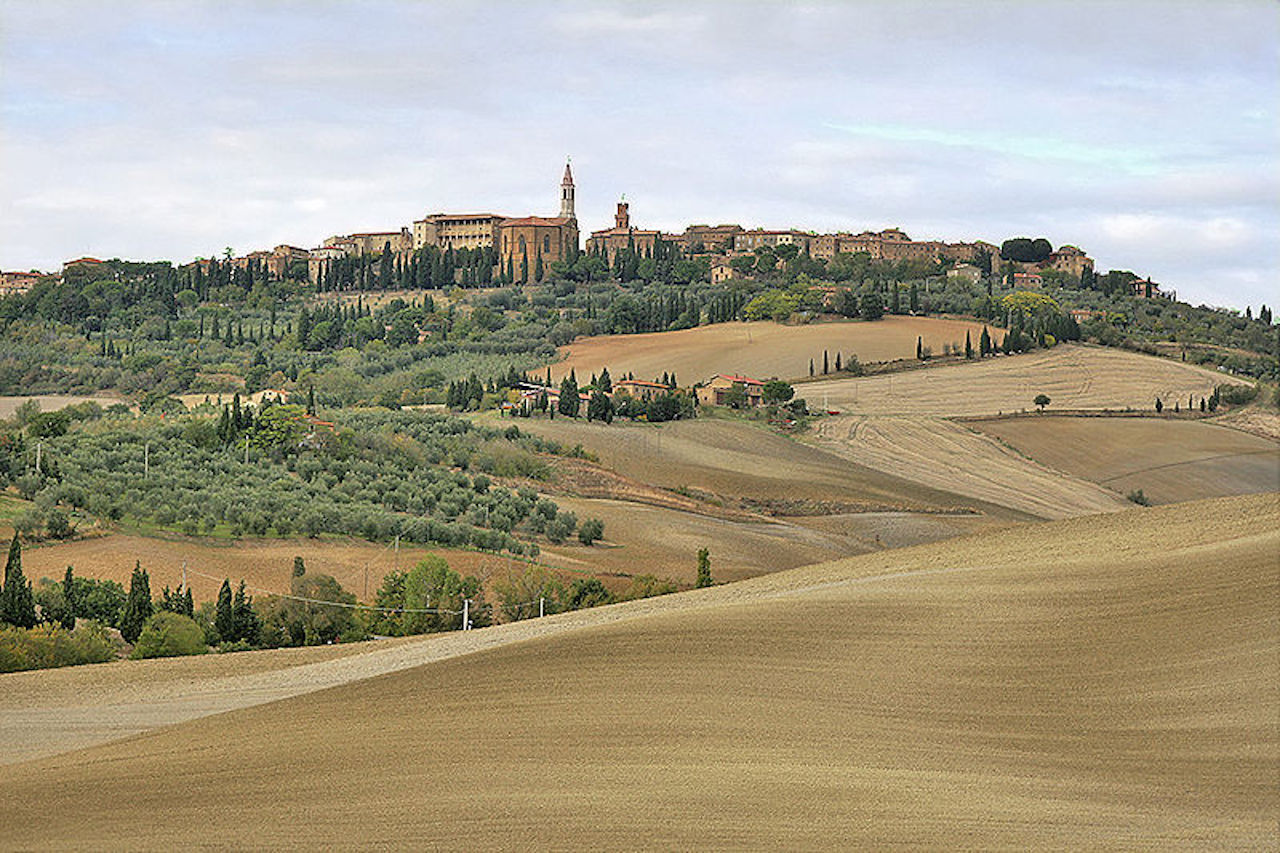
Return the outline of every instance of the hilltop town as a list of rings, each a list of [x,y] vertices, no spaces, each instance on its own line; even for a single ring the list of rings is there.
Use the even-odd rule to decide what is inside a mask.
[[[1066,244],[1033,261],[1001,260],[1001,247],[981,240],[951,243],[934,240],[914,240],[897,226],[876,231],[824,233],[798,229],[745,228],[737,224],[691,224],[678,234],[633,225],[628,201],[619,201],[612,226],[588,232],[584,253],[612,265],[624,249],[646,258],[673,248],[685,258],[698,260],[705,280],[719,284],[750,268],[733,260],[771,253],[785,259],[797,253],[827,262],[842,255],[862,254],[874,261],[920,261],[947,264],[952,275],[975,279],[996,269],[1015,277],[1019,287],[1040,286],[1047,271],[1078,281],[1087,281],[1094,273],[1094,261],[1078,247]],[[566,163],[559,190],[559,213],[554,216],[509,216],[492,213],[433,213],[396,230],[366,231],[330,236],[310,250],[287,244],[224,258],[242,270],[255,264],[280,280],[305,263],[309,283],[320,286],[338,259],[389,255],[394,266],[408,265],[413,254],[429,247],[443,252],[482,251],[488,266],[481,274],[485,282],[509,284],[544,280],[554,264],[572,262],[583,249],[575,207],[575,184],[570,165]],[[0,293],[24,293],[48,273],[4,271]],[[1159,285],[1144,278],[1134,295],[1160,295]],[[94,264],[96,258],[78,258],[63,265]],[[214,258],[192,261],[206,270]]]

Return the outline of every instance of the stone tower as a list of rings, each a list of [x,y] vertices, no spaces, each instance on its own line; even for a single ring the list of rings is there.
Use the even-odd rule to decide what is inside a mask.
[[[567,219],[576,220],[575,207],[575,188],[569,162],[567,161],[561,185],[561,202],[560,217]]]
[[[615,228],[618,230],[625,230],[629,228],[629,205],[624,201],[620,201],[617,205],[615,216]]]

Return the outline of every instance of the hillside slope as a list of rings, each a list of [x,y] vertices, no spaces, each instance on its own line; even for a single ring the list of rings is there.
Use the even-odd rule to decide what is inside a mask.
[[[572,616],[577,625],[509,645],[304,696],[195,721],[116,743],[7,768],[0,782],[0,818],[12,845],[165,847],[193,843],[242,846],[581,847],[595,848],[981,846],[1273,846],[1277,843],[1280,695],[1280,496],[1269,494],[1124,512],[1016,528],[779,573],[724,587]]]

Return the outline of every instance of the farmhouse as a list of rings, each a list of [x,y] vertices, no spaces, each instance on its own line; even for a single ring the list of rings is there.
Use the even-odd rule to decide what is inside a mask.
[[[667,386],[660,383],[630,379],[613,382],[613,393],[618,394],[625,394],[637,399],[647,401],[657,396],[668,393],[671,389]]]
[[[745,392],[748,405],[754,407],[760,406],[763,401],[763,385],[762,381],[739,375],[719,374],[697,390],[699,403],[709,405],[726,405],[726,396],[729,391],[736,386],[741,387]]]

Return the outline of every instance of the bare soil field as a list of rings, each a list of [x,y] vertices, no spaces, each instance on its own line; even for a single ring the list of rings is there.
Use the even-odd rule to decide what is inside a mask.
[[[1050,410],[1153,409],[1157,396],[1170,406],[1177,400],[1184,406],[1191,395],[1208,397],[1216,385],[1242,383],[1239,379],[1204,368],[1117,349],[1065,343],[1050,350],[1021,355],[995,357],[972,363],[889,374],[806,383],[797,389],[797,395],[806,398],[812,408],[823,406],[857,414],[911,414],[943,417],[981,415],[1034,410],[1033,398],[1042,392],[1051,398]]]
[[[121,397],[105,395],[87,396],[53,395],[27,395],[23,396],[0,396],[0,419],[6,419],[11,418],[19,406],[30,400],[35,400],[44,412],[54,411],[72,405],[88,402],[94,402],[105,408],[114,404],[127,402]]]
[[[1128,502],[1118,493],[1081,478],[1050,469],[1013,451],[990,438],[946,419],[917,417],[867,417],[847,416],[824,418],[817,425],[817,438],[825,446],[862,464],[935,488],[945,488],[975,500],[999,505],[1038,517],[1051,519],[1116,511],[1128,507]]]
[[[672,370],[683,385],[703,381],[718,373],[735,373],[763,379],[773,377],[794,379],[808,376],[810,359],[820,372],[824,348],[828,351],[832,370],[837,351],[846,359],[853,353],[864,363],[915,357],[918,336],[939,355],[945,344],[958,344],[962,350],[967,330],[976,348],[984,324],[972,321],[894,315],[877,322],[844,321],[788,326],[768,321],[723,323],[672,332],[602,336],[580,339],[561,349],[564,360],[552,366],[553,381],[558,381],[573,368],[581,381],[607,367],[615,381],[630,372],[639,379],[650,380]]]
[[[194,843],[238,847],[480,847],[568,847],[596,849],[982,847],[1275,847],[1280,809],[1274,790],[1280,767],[1280,619],[1275,555],[1280,547],[1280,496],[1261,494],[1013,528],[933,545],[861,556],[706,590],[419,641],[391,650],[310,665],[309,675],[326,684],[345,676],[349,683],[7,768],[0,778],[0,818],[14,847],[170,848]],[[307,690],[297,667],[260,675],[261,688]],[[143,712],[137,701],[114,709],[123,722]],[[217,690],[203,700],[225,711]],[[186,662],[148,661],[157,670]]]
[[[696,579],[696,553],[702,547],[709,548],[714,578],[720,581],[734,580],[867,552],[875,548],[868,542],[836,532],[827,532],[782,521],[744,522],[713,518],[676,510],[615,500],[556,497],[557,504],[578,514],[579,519],[596,517],[605,522],[605,544],[585,548],[575,542],[570,546],[545,545],[541,559],[545,563],[594,573],[635,575],[648,574],[691,585]]]
[[[656,424],[618,422],[608,425],[558,418],[554,420],[530,419],[518,421],[519,429],[572,446],[579,444],[599,458],[602,464],[628,477],[665,489],[689,489],[726,499],[743,498],[750,504],[770,502],[780,505],[824,502],[847,505],[848,511],[905,509],[926,510],[958,510],[975,506],[974,501],[954,494],[946,488],[931,487],[851,461],[820,447],[806,444],[751,423],[710,418]]]
[[[1213,497],[1280,490],[1280,443],[1209,422],[1155,419],[1111,418],[1029,417],[976,422],[971,425],[1017,449],[1021,453],[1055,469],[1102,484],[1123,494],[1138,488],[1154,503],[1167,503]]]

